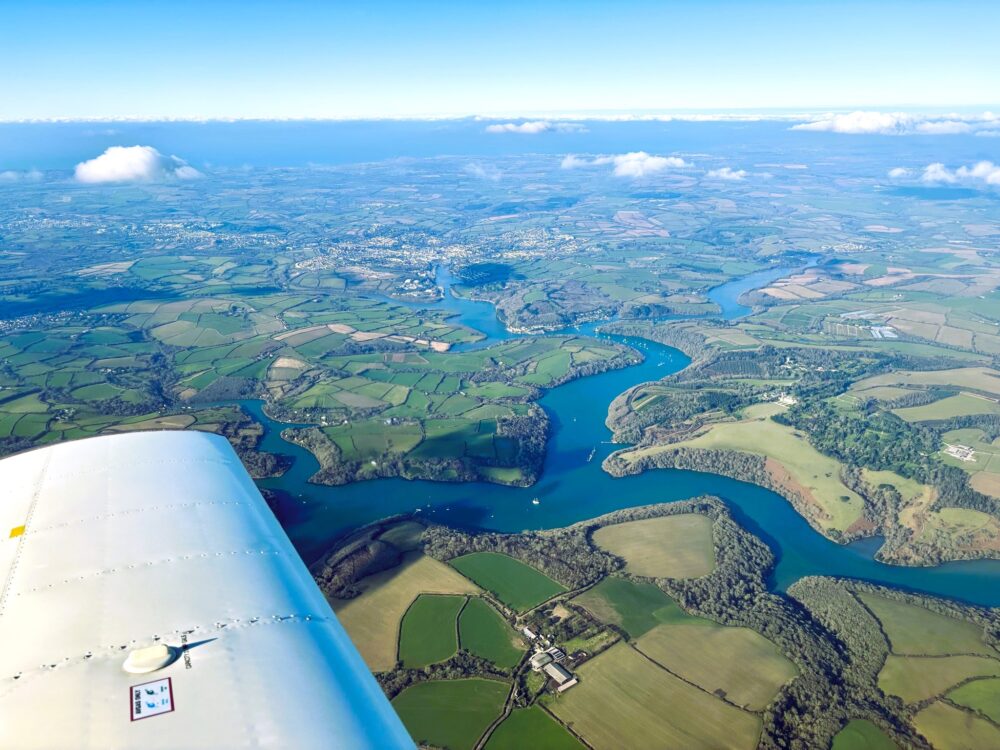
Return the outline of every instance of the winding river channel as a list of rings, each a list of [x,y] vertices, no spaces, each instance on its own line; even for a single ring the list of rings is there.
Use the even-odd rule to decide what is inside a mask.
[[[710,494],[724,499],[737,521],[767,542],[778,560],[770,581],[775,590],[784,590],[803,575],[827,575],[851,577],[991,606],[1000,606],[1000,561],[957,562],[928,568],[890,566],[873,559],[881,539],[866,539],[846,546],[831,542],[818,533],[779,495],[758,486],[710,474],[683,470],[654,470],[635,476],[614,479],[600,468],[603,459],[619,446],[612,445],[605,420],[610,401],[629,387],[677,372],[688,364],[689,358],[674,348],[636,339],[610,337],[641,350],[646,360],[634,366],[576,380],[546,392],[540,402],[551,418],[552,429],[542,476],[532,488],[515,488],[486,483],[446,483],[392,479],[370,480],[336,488],[307,483],[319,465],[311,454],[279,437],[284,424],[268,419],[259,401],[243,402],[244,407],[268,429],[261,448],[293,456],[294,464],[283,477],[261,481],[260,486],[283,490],[291,497],[277,508],[279,518],[306,562],[316,560],[338,534],[385,516],[419,510],[429,521],[508,532],[559,527],[623,508]],[[493,305],[452,297],[448,272],[439,269],[439,280],[446,289],[445,300],[427,307],[452,311],[460,322],[487,334],[477,347],[516,337],[497,320]],[[738,302],[741,294],[788,273],[789,268],[774,268],[717,287],[710,295],[730,320],[750,312]],[[596,323],[572,329],[573,334],[595,335]]]

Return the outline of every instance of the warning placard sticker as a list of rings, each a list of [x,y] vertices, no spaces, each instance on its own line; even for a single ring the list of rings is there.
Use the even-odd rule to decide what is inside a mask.
[[[135,721],[167,713],[174,711],[174,703],[171,678],[167,677],[162,679],[130,687],[131,720]]]

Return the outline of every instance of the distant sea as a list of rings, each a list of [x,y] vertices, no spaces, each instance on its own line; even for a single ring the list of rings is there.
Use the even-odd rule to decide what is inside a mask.
[[[435,121],[341,121],[111,122],[0,123],[0,170],[71,170],[78,162],[97,156],[110,146],[148,145],[180,157],[199,169],[329,166],[404,158],[421,158],[441,156],[498,157],[530,153],[560,156],[570,153],[609,154],[643,150],[658,154],[685,154],[696,162],[698,154],[731,157],[748,166],[784,160],[813,166],[820,160],[829,168],[840,164],[848,173],[862,167],[868,176],[880,175],[893,166],[921,167],[937,160],[953,166],[985,159],[1000,162],[1000,139],[969,136],[865,136],[793,131],[789,122],[630,122],[582,121],[582,130],[565,132],[557,130],[533,134],[486,133],[487,120],[464,119]]]

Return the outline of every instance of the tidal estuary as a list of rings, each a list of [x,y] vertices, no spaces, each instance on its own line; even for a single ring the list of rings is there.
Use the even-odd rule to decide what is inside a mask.
[[[640,475],[615,479],[601,469],[602,459],[621,446],[611,444],[605,421],[608,406],[618,394],[639,383],[662,378],[687,366],[688,358],[677,349],[641,340],[612,337],[638,349],[646,358],[641,364],[576,380],[548,391],[539,402],[551,418],[551,431],[543,474],[535,486],[518,488],[486,483],[445,483],[396,479],[371,480],[338,487],[309,484],[308,479],[319,467],[311,453],[279,437],[285,425],[267,418],[259,401],[242,402],[245,408],[268,428],[261,449],[293,456],[294,464],[283,477],[261,481],[259,486],[282,490],[291,497],[276,509],[282,523],[307,564],[318,558],[337,536],[353,528],[390,515],[418,511],[430,521],[506,532],[560,527],[623,508],[685,499],[708,494],[724,499],[737,521],[768,543],[778,560],[771,579],[774,589],[784,590],[802,576],[821,575],[850,577],[990,606],[1000,606],[1000,561],[954,562],[926,569],[882,564],[873,557],[882,540],[868,539],[844,546],[817,534],[783,497],[757,486],[711,474],[680,470],[653,470]],[[461,322],[484,333],[488,338],[474,346],[486,346],[517,335],[507,331],[489,304],[452,297],[448,274],[440,269],[439,278],[446,290],[445,300],[428,307],[451,309]],[[717,287],[710,295],[730,320],[750,312],[738,301],[741,294],[789,272],[789,268],[773,268]],[[594,335],[598,324],[587,324],[566,332]]]

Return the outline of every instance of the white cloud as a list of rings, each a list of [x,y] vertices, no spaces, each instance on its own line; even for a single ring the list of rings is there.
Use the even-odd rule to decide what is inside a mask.
[[[1000,186],[1000,165],[984,160],[970,166],[961,166],[952,171],[940,162],[930,164],[923,170],[921,181],[932,184],[938,183],[953,184],[961,182],[966,183],[981,182],[993,186]]]
[[[610,163],[614,165],[613,174],[619,177],[637,178],[660,172],[669,168],[683,168],[691,165],[679,157],[667,157],[652,155],[642,151],[597,158],[593,163],[598,165]]]
[[[27,171],[20,171],[10,170],[0,171],[0,182],[4,182],[8,183],[13,182],[28,181],[35,182],[40,181],[43,177],[43,173],[35,168]]]
[[[571,169],[588,166],[592,163],[583,158],[571,154],[564,157],[559,165],[563,169]]]
[[[656,156],[640,151],[613,157],[614,168],[613,172],[614,176],[636,178],[662,171],[669,168],[683,168],[690,165],[679,157],[668,157]]]
[[[943,163],[937,162],[925,167],[920,180],[927,183],[953,183],[957,181],[956,175],[947,169]]]
[[[982,137],[1000,137],[1000,128],[995,130],[982,130],[977,132],[976,135]]]
[[[953,120],[944,120],[940,121],[934,121],[917,123],[914,128],[917,133],[928,135],[940,135],[965,134],[973,131],[973,127],[970,123]]]
[[[729,167],[724,167],[722,168],[708,171],[706,175],[707,177],[712,178],[733,181],[743,180],[747,176],[747,172],[743,170],[734,170]]]
[[[489,125],[485,128],[485,132],[490,133],[506,133],[535,134],[545,132],[552,128],[552,123],[545,121],[530,121],[518,124],[514,123],[495,124]]]
[[[554,122],[547,120],[537,120],[519,123],[509,122],[488,125],[485,129],[485,133],[497,134],[501,133],[534,134],[546,132],[586,132],[586,128],[577,123],[565,122]]]
[[[981,161],[971,167],[960,166],[955,175],[960,179],[974,179],[981,180],[990,185],[1000,185],[1000,166],[988,161]]]
[[[903,179],[909,177],[913,172],[909,169],[901,167],[897,167],[892,169],[888,173],[888,177],[892,179]]]
[[[174,176],[180,179],[190,180],[199,178],[203,176],[199,171],[188,165],[185,164],[178,166],[174,169]]]
[[[500,171],[493,167],[487,167],[477,162],[473,162],[466,165],[463,170],[467,174],[476,178],[494,181],[499,180],[502,175]]]
[[[846,114],[829,115],[811,122],[798,124],[790,128],[794,130],[830,132],[856,134],[901,134],[905,128],[909,126],[909,116],[901,114],[859,111]]]
[[[155,181],[171,178],[190,179],[201,177],[201,173],[176,156],[165,156],[151,146],[136,146],[127,147],[119,146],[110,147],[98,157],[78,164],[75,169],[75,177],[78,181],[86,183],[95,183]]]
[[[682,158],[673,156],[667,157],[652,155],[643,151],[625,153],[624,154],[599,156],[589,160],[575,155],[569,155],[563,158],[560,165],[562,169],[571,169],[585,167],[613,164],[612,174],[619,177],[637,178],[656,173],[673,168],[683,168],[693,166]]]
[[[975,133],[1000,124],[1000,117],[990,112],[974,115],[947,114],[943,115],[931,115],[895,112],[857,111],[851,113],[827,114],[816,117],[809,122],[794,125],[791,129],[801,131],[828,132],[847,134],[909,135],[950,135]]]

